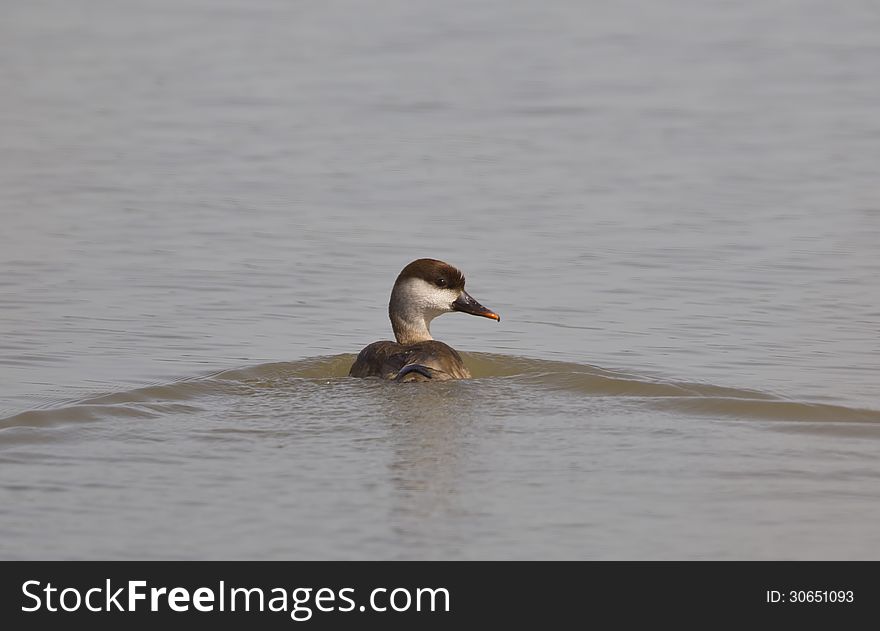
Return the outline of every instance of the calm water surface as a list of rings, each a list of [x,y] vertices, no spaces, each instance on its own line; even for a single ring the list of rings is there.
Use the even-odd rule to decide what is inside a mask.
[[[724,558],[880,558],[880,248],[880,80],[880,9],[875,2],[500,2],[325,2],[169,0],[4,3],[0,35],[0,558]],[[447,260],[465,270],[471,295],[503,315],[501,324],[453,313],[434,321],[434,335],[465,352],[476,379],[457,383],[399,386],[345,377],[354,352],[391,334],[385,306],[393,279],[406,262],[424,255]]]

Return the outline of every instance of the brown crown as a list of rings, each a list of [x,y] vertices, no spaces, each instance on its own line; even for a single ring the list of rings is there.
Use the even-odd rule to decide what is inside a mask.
[[[408,278],[419,278],[435,285],[447,287],[453,289],[464,289],[465,279],[462,273],[456,268],[440,260],[424,258],[409,263],[399,274],[396,283]],[[445,282],[437,283],[441,280]]]

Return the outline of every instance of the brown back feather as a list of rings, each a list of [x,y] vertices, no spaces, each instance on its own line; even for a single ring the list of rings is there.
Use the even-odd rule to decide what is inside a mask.
[[[404,345],[389,341],[374,342],[363,349],[350,369],[349,375],[355,377],[379,377],[383,379],[394,379],[403,367],[415,364],[429,368],[433,376],[432,380],[439,380],[469,378],[470,374],[457,351],[442,342],[432,340],[414,344]]]

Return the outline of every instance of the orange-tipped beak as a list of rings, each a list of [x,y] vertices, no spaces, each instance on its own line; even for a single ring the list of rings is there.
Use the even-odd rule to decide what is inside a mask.
[[[493,319],[500,322],[500,316],[491,310],[484,307],[463,290],[461,294],[452,304],[453,310]]]

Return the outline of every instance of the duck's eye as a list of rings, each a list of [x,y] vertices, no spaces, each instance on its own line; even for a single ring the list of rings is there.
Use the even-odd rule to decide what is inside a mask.
[[[447,282],[446,279],[441,277],[442,278],[436,278],[435,283],[438,287],[443,288],[447,286]]]

